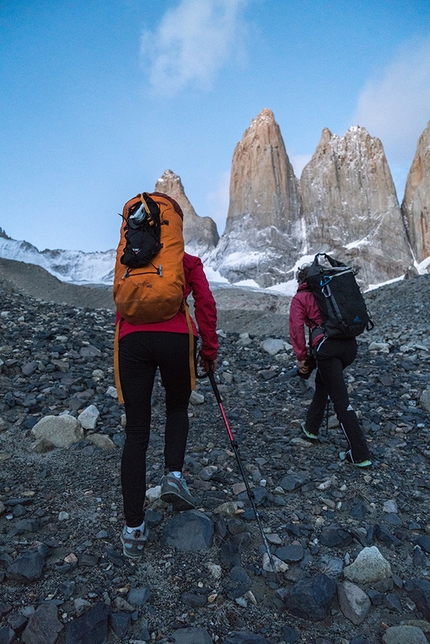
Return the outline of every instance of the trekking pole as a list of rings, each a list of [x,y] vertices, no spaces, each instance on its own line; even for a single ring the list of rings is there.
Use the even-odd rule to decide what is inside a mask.
[[[233,434],[223,407],[222,401],[213,371],[209,370],[206,374],[198,377],[200,378],[209,377],[213,391],[221,412],[231,445],[235,455],[239,468],[242,477],[245,485],[247,494],[253,510],[259,529],[271,566],[274,573],[277,574],[274,560],[266,536],[265,536],[261,521],[255,502],[255,497],[245,473],[240,456],[238,444]]]

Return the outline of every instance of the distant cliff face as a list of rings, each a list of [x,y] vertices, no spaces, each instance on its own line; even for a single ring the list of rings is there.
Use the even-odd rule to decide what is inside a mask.
[[[233,155],[230,185],[230,201],[226,227],[227,234],[232,231],[247,217],[248,223],[261,229],[274,226],[281,232],[290,233],[299,215],[299,201],[296,178],[292,166],[289,161],[280,129],[271,110],[263,109],[259,116],[252,121],[251,125],[245,132],[242,139],[237,145]]]
[[[253,121],[236,147],[233,155],[230,185],[230,201],[225,232],[222,236],[213,257],[216,268],[231,281],[249,278],[256,280],[261,286],[267,286],[275,282],[283,280],[301,246],[300,205],[297,180],[287,155],[280,129],[271,110],[265,109]]]
[[[187,251],[192,252],[198,252],[202,255],[211,250],[217,245],[219,238],[215,222],[209,217],[200,217],[195,211],[185,193],[182,183],[181,178],[170,170],[166,170],[156,184],[155,191],[161,192],[170,196],[178,202],[184,214],[184,238]]]
[[[401,276],[413,261],[410,251],[394,185],[382,145],[379,139],[370,136],[365,128],[356,126],[349,129],[342,139],[324,129],[320,142],[310,162],[303,170],[300,182],[303,218],[304,222],[305,246],[308,253],[335,250],[360,268],[360,276],[363,281],[379,282]]]
[[[417,261],[420,262],[430,256],[430,121],[419,139],[416,152],[407,180],[404,199],[402,205],[402,211],[411,247]]]

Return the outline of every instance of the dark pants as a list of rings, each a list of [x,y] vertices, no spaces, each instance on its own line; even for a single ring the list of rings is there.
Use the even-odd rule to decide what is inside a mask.
[[[159,367],[165,392],[166,415],[165,434],[164,465],[168,471],[181,471],[183,466],[189,427],[188,407],[191,390],[189,359],[189,338],[187,334],[163,332],[136,332],[127,335],[119,341],[119,357],[120,377],[125,406],[126,422],[125,432],[126,437],[121,464],[121,480],[124,505],[124,512],[127,526],[134,527],[141,525],[144,518],[144,508],[146,488],[146,453],[150,435],[151,413],[151,398],[157,366]]]
[[[316,389],[306,417],[306,429],[310,432],[317,435],[323,419],[328,397],[332,401],[336,415],[348,441],[354,462],[359,462],[369,458],[369,452],[367,444],[356,415],[350,403],[342,370],[353,362],[357,353],[357,344],[355,339],[325,339],[318,346],[316,353],[317,365],[318,369],[315,380]]]

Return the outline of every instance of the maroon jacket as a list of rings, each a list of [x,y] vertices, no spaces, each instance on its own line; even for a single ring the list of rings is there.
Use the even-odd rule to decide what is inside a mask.
[[[202,343],[200,354],[206,360],[213,361],[217,359],[218,345],[218,339],[216,331],[217,318],[216,305],[205,274],[201,260],[197,257],[184,253],[183,261],[185,282],[184,296],[185,300],[191,292],[194,300],[194,309],[198,330],[193,320],[191,320],[195,337],[200,335]],[[154,331],[180,333],[188,334],[188,329],[185,311],[180,311],[172,318],[164,322],[138,325],[133,325],[122,319],[120,322],[119,339],[130,333],[138,331]],[[117,311],[117,321],[121,318]]]
[[[298,361],[302,361],[306,360],[308,354],[307,341],[304,327],[307,326],[312,330],[323,323],[323,321],[317,304],[313,295],[308,289],[306,282],[304,282],[298,288],[297,292],[291,301],[289,317],[289,329],[290,339]],[[320,333],[312,341],[313,346],[318,343],[324,334]]]

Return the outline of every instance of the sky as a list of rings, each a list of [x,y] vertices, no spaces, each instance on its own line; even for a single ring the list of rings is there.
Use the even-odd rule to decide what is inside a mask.
[[[118,214],[127,200],[142,191],[153,191],[158,179],[168,168],[181,177],[186,194],[199,215],[213,217],[222,235],[227,217],[229,180],[233,151],[243,134],[263,108],[271,108],[280,127],[288,155],[298,177],[314,153],[325,126],[340,137],[353,125],[360,125],[382,141],[400,200],[419,137],[430,119],[430,2],[424,0],[4,0],[0,4],[0,227],[13,239],[28,241],[38,248],[102,251],[117,247],[121,219]]]

